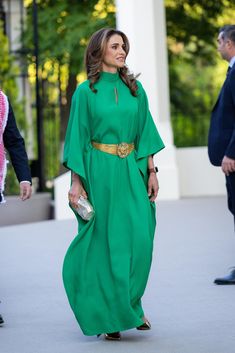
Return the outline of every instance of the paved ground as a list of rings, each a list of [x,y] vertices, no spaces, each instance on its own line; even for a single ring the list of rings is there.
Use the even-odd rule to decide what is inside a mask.
[[[155,254],[149,284],[144,299],[144,307],[154,329],[148,332],[140,332],[136,330],[130,330],[123,333],[123,340],[119,342],[109,342],[93,337],[86,337],[82,335],[67,302],[61,280],[61,266],[65,252],[76,231],[75,221],[53,221],[0,228],[0,295],[2,302],[0,309],[6,322],[0,329],[0,353],[111,353],[235,353],[235,286],[215,286],[212,281],[216,276],[226,274],[229,266],[234,265],[235,239],[232,227],[234,222],[226,209],[226,198],[205,198],[174,201],[160,201],[158,207],[158,224],[155,242]]]

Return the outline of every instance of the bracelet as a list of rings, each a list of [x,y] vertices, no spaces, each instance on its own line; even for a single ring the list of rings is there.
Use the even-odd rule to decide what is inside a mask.
[[[158,169],[159,168],[156,167],[148,169],[148,173],[150,174],[151,173],[155,173],[155,175],[158,171]]]

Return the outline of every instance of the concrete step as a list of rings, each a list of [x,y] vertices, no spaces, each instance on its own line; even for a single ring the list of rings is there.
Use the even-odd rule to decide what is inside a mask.
[[[33,195],[29,200],[23,201],[20,200],[19,196],[6,196],[6,203],[0,205],[0,226],[14,225],[19,224],[27,223],[38,222],[45,220],[52,219],[53,217],[53,204],[51,198],[51,193],[38,193]]]

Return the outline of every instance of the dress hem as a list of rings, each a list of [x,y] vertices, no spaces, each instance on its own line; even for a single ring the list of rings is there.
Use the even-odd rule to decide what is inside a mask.
[[[109,329],[104,332],[84,331],[82,329],[83,334],[87,336],[95,336],[100,334],[116,332],[119,332],[131,329],[134,329],[143,324],[143,320],[141,319],[134,325],[128,325],[117,328],[113,328]]]

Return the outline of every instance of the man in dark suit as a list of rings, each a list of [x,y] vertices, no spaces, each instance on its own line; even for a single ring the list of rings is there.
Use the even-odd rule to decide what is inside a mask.
[[[32,191],[31,182],[31,176],[30,169],[28,163],[28,159],[27,154],[25,148],[24,140],[21,135],[17,127],[15,118],[13,110],[6,96],[0,90],[0,138],[1,150],[3,152],[0,157],[1,161],[0,166],[6,167],[6,163],[4,149],[5,148],[8,152],[17,177],[19,183],[20,193],[20,197],[22,201],[29,199],[31,196]],[[4,187],[4,179],[6,171],[0,170],[2,184]],[[4,193],[0,192],[0,203],[4,202],[3,194]],[[0,314],[0,325],[5,322]]]
[[[17,127],[15,118],[13,110],[9,102],[9,110],[7,123],[4,131],[3,136],[4,145],[9,154],[12,164],[18,180],[20,189],[20,197],[23,201],[30,198],[32,192],[31,181],[31,176],[30,167],[29,167],[27,154],[25,148],[24,140],[21,135]]]
[[[218,40],[218,50],[222,58],[226,60],[229,64],[225,81],[222,87],[215,105],[212,111],[208,142],[208,151],[210,160],[213,165],[221,167],[226,179],[226,184],[228,200],[228,207],[235,219],[235,25],[226,25],[219,31]],[[214,283],[222,285],[229,284],[235,284],[235,269],[234,267],[229,275],[225,277],[215,279]]]

